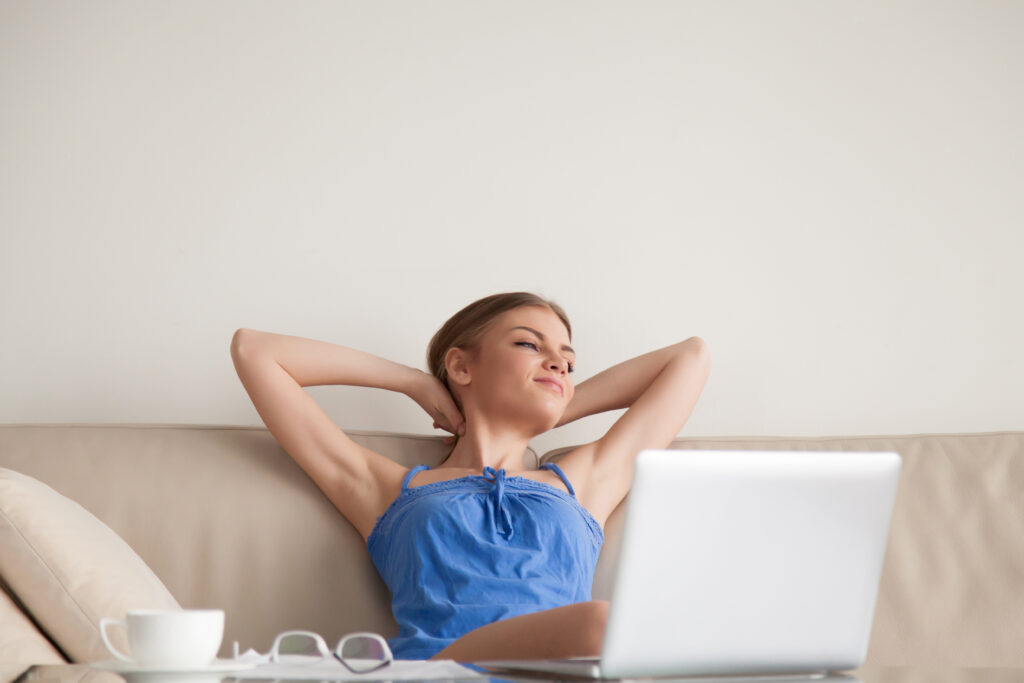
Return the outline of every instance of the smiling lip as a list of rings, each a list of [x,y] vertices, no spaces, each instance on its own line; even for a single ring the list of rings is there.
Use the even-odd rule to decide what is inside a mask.
[[[547,379],[539,379],[535,381],[547,384],[553,387],[558,390],[560,394],[564,394],[564,390],[561,385],[557,382],[553,380]]]

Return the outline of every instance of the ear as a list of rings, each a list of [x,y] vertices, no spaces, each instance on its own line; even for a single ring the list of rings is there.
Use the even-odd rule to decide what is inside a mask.
[[[469,384],[471,374],[469,366],[470,358],[468,353],[464,350],[457,347],[452,347],[446,354],[444,361],[449,380],[455,384],[464,385]]]

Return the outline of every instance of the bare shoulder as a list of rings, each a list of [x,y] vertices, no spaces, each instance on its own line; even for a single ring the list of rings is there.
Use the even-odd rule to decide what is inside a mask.
[[[607,486],[602,486],[595,470],[595,456],[598,442],[593,442],[579,446],[562,456],[557,463],[572,485],[581,505],[588,510],[603,530],[607,520],[620,501]]]

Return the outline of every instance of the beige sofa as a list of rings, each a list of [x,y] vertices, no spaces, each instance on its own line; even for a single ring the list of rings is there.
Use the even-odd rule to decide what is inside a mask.
[[[230,656],[232,643],[266,652],[275,634],[288,628],[318,631],[331,643],[352,630],[397,634],[386,591],[357,533],[262,427],[183,425],[0,425],[0,673],[8,680],[32,664],[108,659],[94,626],[100,616],[121,617],[127,608],[155,606],[218,607],[227,610],[223,656]],[[868,653],[868,665],[1023,666],[1024,650],[1024,431],[999,433],[845,437],[717,437],[676,439],[672,448],[897,451],[903,464]],[[438,463],[446,450],[440,437],[350,430],[352,439],[405,465]],[[609,518],[592,594],[608,600],[624,505]],[[571,446],[542,454],[527,452],[527,467],[557,459]]]

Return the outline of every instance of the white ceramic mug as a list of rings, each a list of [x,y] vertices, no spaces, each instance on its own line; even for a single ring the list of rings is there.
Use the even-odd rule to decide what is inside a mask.
[[[106,618],[100,618],[99,628],[102,639],[108,650],[120,660],[142,666],[162,666],[174,668],[205,667],[215,659],[222,642],[224,625],[224,611],[217,609],[188,609],[182,610],[144,609],[128,611],[125,620]],[[127,631],[131,657],[117,650],[107,638],[107,625],[119,625]]]

